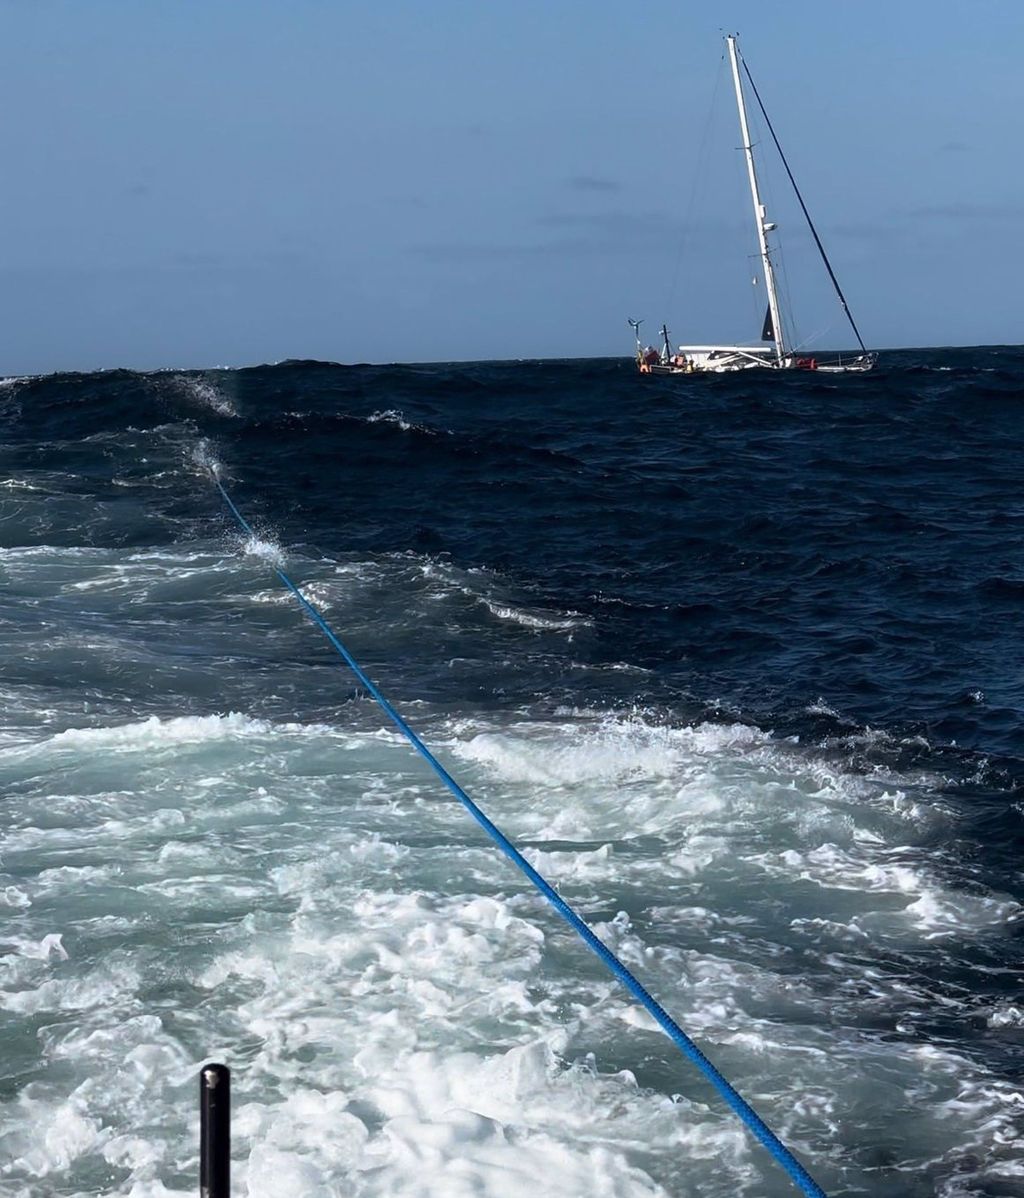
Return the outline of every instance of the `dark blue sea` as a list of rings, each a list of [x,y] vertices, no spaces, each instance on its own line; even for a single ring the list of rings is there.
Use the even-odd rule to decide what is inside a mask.
[[[234,1186],[250,1198],[456,1198],[778,1196],[797,1191],[709,1087],[433,780],[275,576],[282,567],[461,783],[620,956],[792,1148],[831,1196],[1024,1196],[1024,998],[1021,983],[1024,823],[1024,349],[988,348],[886,352],[873,374],[640,377],[627,359],[368,366],[291,361],[259,368],[48,375],[0,382],[0,915],[0,1194],[29,1198],[184,1198],[197,1190],[196,1069],[212,1057],[234,1069]],[[241,532],[210,477],[215,472],[257,534]]]

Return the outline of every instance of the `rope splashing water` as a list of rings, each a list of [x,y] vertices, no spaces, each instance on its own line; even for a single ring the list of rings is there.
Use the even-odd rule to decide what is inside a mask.
[[[317,610],[302,593],[276,559],[269,564],[281,582],[295,598],[308,618],[318,627],[361,684],[444,785],[485,832],[650,1015],[684,1055],[696,1067],[759,1142],[766,1148],[802,1192],[814,1198],[826,1198],[824,1191],[781,1140],[617,956],[611,952],[588,925],[529,862],[457,782],[373,682]],[[213,462],[202,462],[237,523],[248,538],[258,540],[257,534],[237,507],[219,477],[220,471]]]

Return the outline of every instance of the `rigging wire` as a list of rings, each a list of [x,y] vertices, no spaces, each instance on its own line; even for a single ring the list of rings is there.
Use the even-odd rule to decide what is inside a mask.
[[[779,154],[802,211],[845,314],[863,352],[868,352],[826,253],[795,180],[779,141],[745,60],[741,58],[745,72],[776,148]]]
[[[723,51],[716,75],[694,166],[694,174],[688,203],[683,216],[682,231],[678,246],[666,304],[663,310],[668,314],[675,301],[679,275],[684,255],[688,248],[693,229],[693,218],[699,190],[702,183],[706,185],[709,172],[705,168],[709,152],[711,127],[713,122],[721,83],[724,73],[725,55]]]
[[[805,350],[820,340],[827,334],[831,333],[833,329],[833,324],[829,323],[821,328],[815,333],[801,340],[798,345],[793,346],[794,351],[801,350]]]

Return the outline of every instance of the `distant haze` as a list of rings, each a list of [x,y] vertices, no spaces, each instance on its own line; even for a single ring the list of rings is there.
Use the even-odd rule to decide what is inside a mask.
[[[722,21],[735,31],[869,346],[1020,343],[1024,173],[1017,148],[1024,97],[1024,5],[1007,0],[977,0],[968,6],[870,0],[854,5],[740,0],[728,5],[657,0],[639,5],[528,0],[506,5],[389,0],[373,3],[89,0],[6,0],[0,7],[6,54],[0,86],[0,375],[70,368],[230,365],[304,357],[348,361],[410,361],[620,354],[631,350],[627,317],[643,317],[649,340],[666,319],[676,340],[757,339],[763,299],[750,255],[752,237],[730,80],[722,69]],[[779,221],[798,332],[811,345],[851,345],[776,163],[764,167],[769,216]]]

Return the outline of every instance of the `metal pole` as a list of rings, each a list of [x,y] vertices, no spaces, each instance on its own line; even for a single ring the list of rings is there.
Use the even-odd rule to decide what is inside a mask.
[[[230,1198],[230,1071],[224,1064],[204,1065],[199,1074],[200,1096],[200,1198]]]
[[[766,236],[768,223],[764,206],[760,199],[751,140],[738,62],[738,55],[735,35],[728,35],[726,39],[733,76],[742,138],[754,211],[756,229],[773,327],[775,355],[777,364],[781,367],[786,350],[772,262]]]

